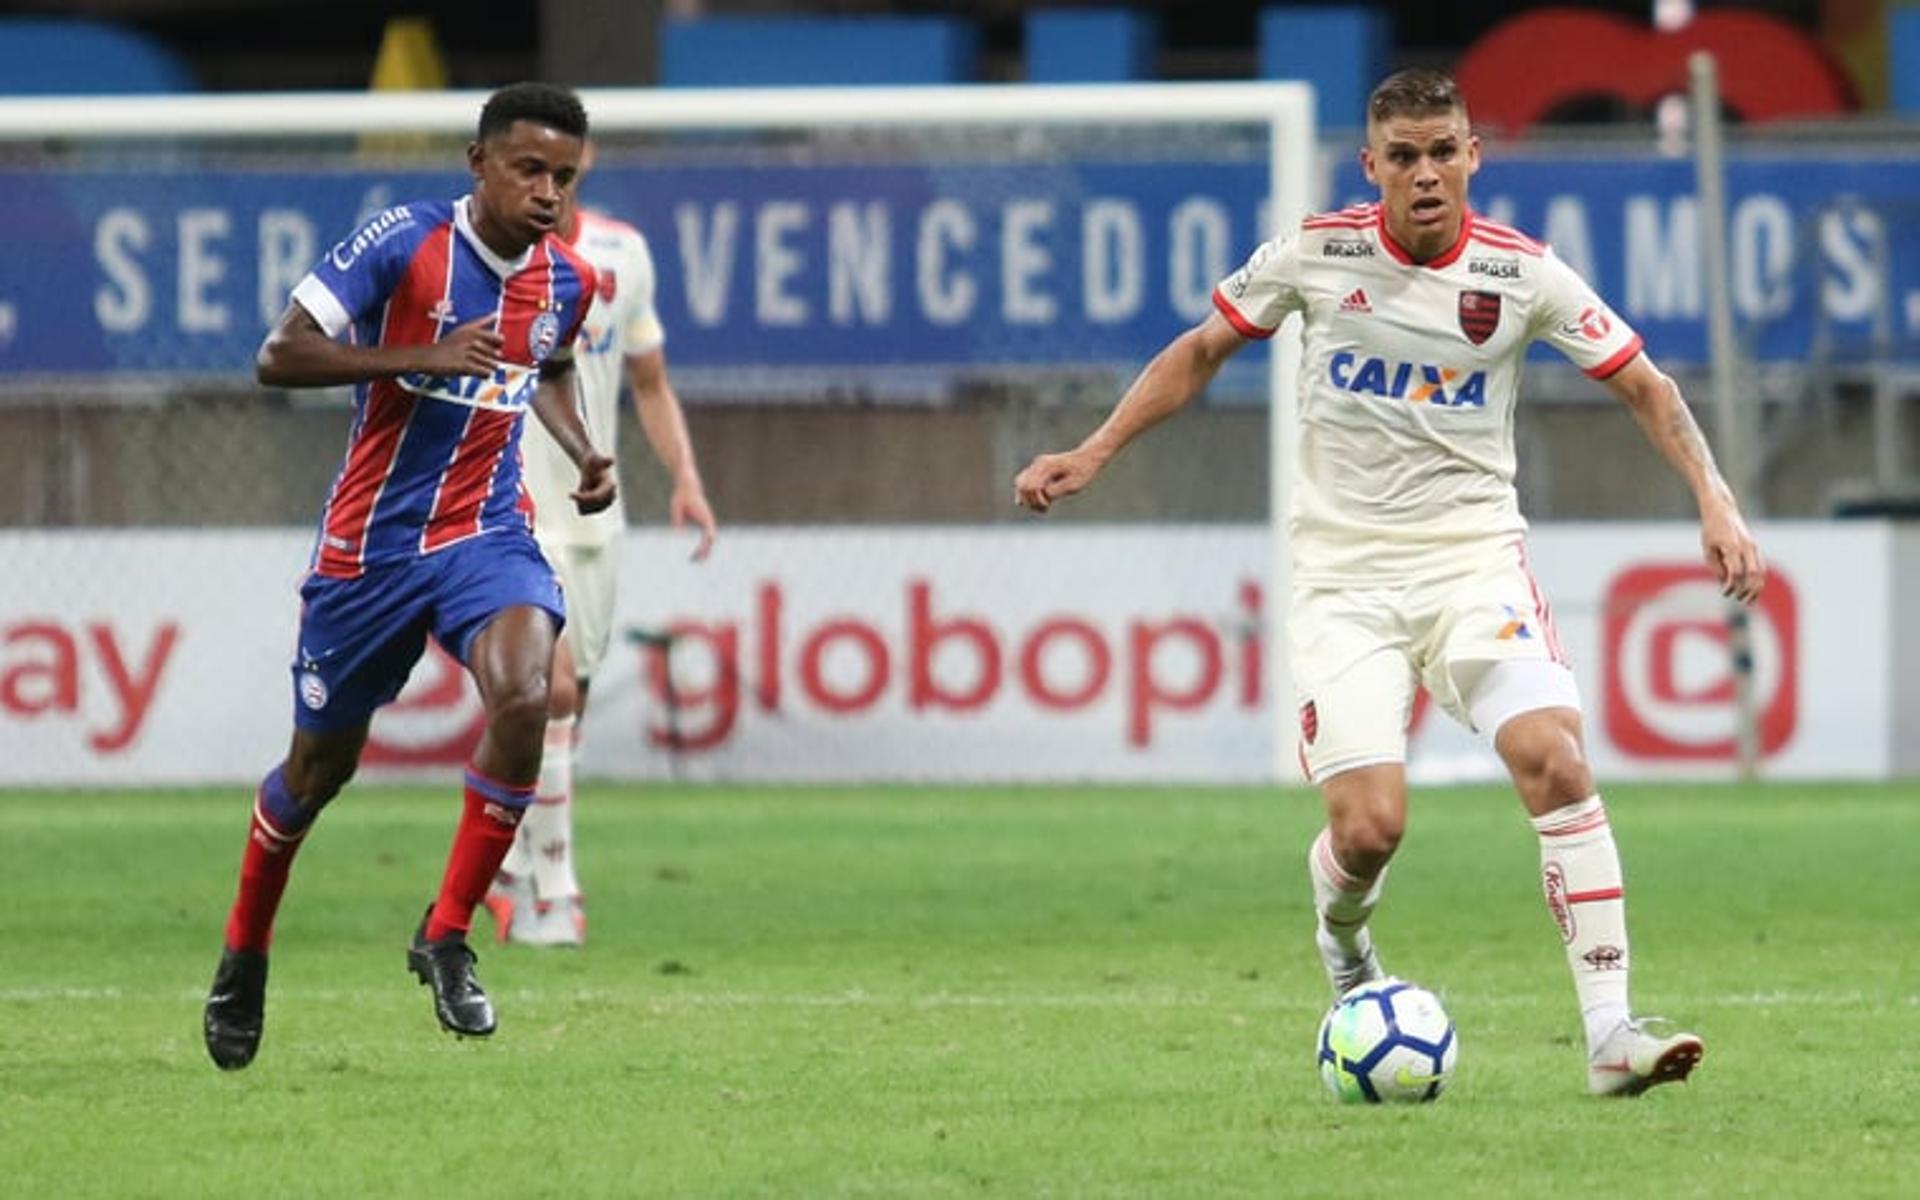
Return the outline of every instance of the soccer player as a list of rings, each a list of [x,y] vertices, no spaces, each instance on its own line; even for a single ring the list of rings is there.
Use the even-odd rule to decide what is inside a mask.
[[[591,681],[610,643],[624,515],[619,505],[584,516],[567,500],[575,470],[561,446],[536,424],[523,442],[526,478],[535,503],[535,537],[562,580],[570,619],[557,647],[541,770],[536,798],[486,899],[499,940],[536,945],[581,945],[587,920],[574,864],[571,814],[577,722],[584,713]],[[635,410],[652,450],[673,481],[668,516],[676,530],[691,522],[700,531],[692,560],[705,561],[717,532],[680,404],[667,376],[663,331],[654,306],[655,270],[646,239],[631,225],[577,205],[579,180],[563,198],[558,236],[595,268],[600,291],[576,345],[577,373],[587,427],[611,452],[615,447],[622,376],[630,382]],[[581,163],[581,181],[592,166],[594,152],[590,143]]]
[[[1703,1054],[1702,1039],[1631,1015],[1621,864],[1584,751],[1579,697],[1548,606],[1529,570],[1516,491],[1512,417],[1526,346],[1542,338],[1608,387],[1696,497],[1706,560],[1728,595],[1750,604],[1764,584],[1764,561],[1676,385],[1649,360],[1639,337],[1545,246],[1468,208],[1468,185],[1481,156],[1464,101],[1448,75],[1419,68],[1388,77],[1370,94],[1362,165],[1380,200],[1313,218],[1261,247],[1214,291],[1214,314],[1167,345],[1144,369],[1102,425],[1070,452],[1040,455],[1015,478],[1016,500],[1038,512],[1083,489],[1135,437],[1191,402],[1230,355],[1299,314],[1304,342],[1290,538],[1294,557],[1288,630],[1305,768],[1322,793],[1329,821],[1307,856],[1318,917],[1316,940],[1335,994],[1384,975],[1366,928],[1406,822],[1405,729],[1417,686],[1425,687],[1439,707],[1493,741],[1537,830],[1547,904],[1562,936],[1585,1026],[1590,1091],[1626,1095],[1687,1076]]]
[[[461,198],[404,204],[381,212],[332,249],[302,281],[257,355],[258,379],[281,388],[356,384],[356,411],[345,459],[324,509],[314,558],[304,583],[293,680],[294,731],[289,752],[259,786],[224,947],[204,1013],[205,1044],[217,1066],[236,1070],[252,1061],[261,1040],[271,927],[294,859],[315,818],[355,772],[374,711],[398,695],[429,634],[466,666],[485,704],[486,728],[465,775],[465,802],[437,896],[412,935],[407,966],[431,991],[439,1024],[460,1036],[486,1036],[497,1024],[466,941],[472,914],[509,847],[539,773],[554,643],[565,616],[559,586],[533,539],[519,465],[521,419],[531,407],[577,469],[572,499],[584,513],[607,508],[615,496],[612,460],[595,449],[579,419],[572,390],[572,343],[598,288],[593,268],[554,235],[583,153],[588,118],[573,92],[544,84],[516,84],[489,96],[467,155],[473,190]]]

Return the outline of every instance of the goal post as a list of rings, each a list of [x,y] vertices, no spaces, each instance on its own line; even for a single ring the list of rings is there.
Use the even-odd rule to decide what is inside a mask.
[[[675,379],[693,404],[747,390],[762,399],[761,428],[830,408],[883,425],[932,390],[952,409],[1032,388],[1025,439],[998,429],[981,452],[1001,501],[1012,491],[1006,468],[1088,422],[1177,327],[1205,315],[1200,283],[1318,204],[1325,190],[1311,85],[1294,82],[766,89],[579,89],[602,155],[586,197],[592,204],[609,178],[650,207],[637,222],[684,276],[661,282],[699,321],[662,312]],[[0,286],[0,412],[37,405],[51,389],[141,411],[188,396],[204,405],[247,391],[259,320],[303,269],[375,204],[438,194],[463,176],[458,156],[488,92],[420,92],[0,99],[0,180],[28,184],[19,204],[69,203],[85,218],[54,232],[88,242],[77,254],[94,278],[68,286],[69,309],[105,326],[57,354],[35,330],[37,299]],[[1266,409],[1264,535],[1264,652],[1244,656],[1262,674],[1273,748],[1261,776],[1299,778],[1284,629],[1299,344],[1294,321],[1263,350],[1243,355],[1238,383],[1256,389]],[[1256,215],[1217,223],[1174,191],[1220,130],[1235,179],[1260,170]],[[71,524],[190,526],[200,511],[130,497],[119,510],[98,503],[99,472],[74,471],[68,498],[42,506]],[[1151,487],[1113,482],[1136,493],[1120,520],[1169,524],[1216,519],[1206,504]],[[1147,271],[1149,296],[1110,251],[1139,236],[1144,212],[1150,240],[1172,223],[1207,253],[1181,243]],[[304,524],[321,499],[305,478],[283,481],[293,500],[230,519],[215,509],[206,524]],[[741,213],[719,190],[746,162],[774,173],[758,216]],[[894,516],[871,508],[855,520],[874,524],[942,521],[931,502]],[[746,336],[766,362],[728,360],[745,307],[758,319]],[[813,283],[782,272],[799,245],[827,264]],[[50,236],[29,270],[65,280],[64,259]],[[893,262],[862,254],[863,239],[891,237]],[[803,514],[830,509],[825,485],[792,507]],[[991,195],[992,218],[969,218],[966,201]],[[192,469],[183,465],[154,488],[177,493]],[[1104,201],[1137,186],[1145,197],[1130,209]],[[148,190],[172,205],[157,215],[142,208]],[[1203,484],[1214,464],[1190,460],[1184,468]],[[728,255],[761,255],[757,277]],[[780,434],[801,449],[827,433]],[[970,278],[952,268],[963,253],[980,267]],[[922,459],[898,468],[911,488]],[[1048,267],[1072,282],[1046,288]],[[159,450],[145,441],[123,463]],[[2,511],[0,526],[34,522]]]

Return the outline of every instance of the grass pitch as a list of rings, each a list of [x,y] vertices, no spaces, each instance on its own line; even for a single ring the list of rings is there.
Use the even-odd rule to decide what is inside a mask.
[[[1910,787],[1614,788],[1607,795],[1626,865],[1638,1008],[1681,1019],[1708,1039],[1696,1080],[1628,1102],[1587,1098],[1571,986],[1536,884],[1536,843],[1505,789],[1428,790],[1415,796],[1412,825],[1375,926],[1387,967],[1442,994],[1463,1038],[1460,1072],[1437,1105],[1396,1109],[1342,1108],[1322,1093],[1309,1052],[1327,996],[1312,945],[1303,853],[1320,819],[1308,793],[1132,790],[586,788],[579,806],[580,859],[591,902],[591,941],[579,952],[478,946],[502,1025],[491,1041],[458,1042],[437,1031],[428,994],[403,971],[404,945],[436,882],[458,807],[454,783],[436,789],[350,789],[304,848],[278,927],[263,1049],[249,1071],[223,1075],[207,1060],[197,1028],[245,833],[244,793],[8,794],[0,809],[0,1191],[10,1196],[1286,1196],[1295,1195],[1908,1196],[1920,1174],[1920,941],[1914,920],[1920,791]]]

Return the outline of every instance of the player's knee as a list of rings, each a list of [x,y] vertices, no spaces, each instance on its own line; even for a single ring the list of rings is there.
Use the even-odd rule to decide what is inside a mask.
[[[318,753],[296,754],[288,757],[284,770],[284,777],[288,792],[303,811],[315,814],[338,794],[354,776],[358,765],[357,756]]]
[[[550,691],[544,678],[532,678],[495,689],[489,697],[488,722],[497,735],[512,737],[524,736],[537,742],[543,737],[550,706]]]
[[[1577,718],[1556,712],[1537,712],[1516,717],[1501,728],[1496,737],[1496,747],[1507,764],[1515,783],[1533,812],[1544,812],[1560,805],[1582,801],[1593,793],[1593,777],[1585,756]]]
[[[1563,804],[1579,803],[1594,793],[1594,786],[1591,770],[1578,745],[1557,747],[1541,768],[1541,789],[1544,794]]]
[[[562,719],[577,715],[580,705],[581,697],[578,683],[569,675],[556,674],[551,681],[548,693],[547,715],[553,719]]]
[[[1594,793],[1592,772],[1577,741],[1570,739],[1552,739],[1541,744],[1537,750],[1514,764],[1514,773],[1521,790],[1535,802],[1534,807],[1538,810],[1545,806],[1553,807],[1581,802]]]
[[[1363,877],[1371,877],[1385,867],[1395,853],[1404,833],[1404,817],[1385,806],[1349,812],[1332,826],[1332,839],[1336,858],[1348,871]]]

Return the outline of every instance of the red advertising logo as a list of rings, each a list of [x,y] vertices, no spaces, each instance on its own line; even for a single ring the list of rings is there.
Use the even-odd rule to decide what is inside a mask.
[[[1605,696],[1604,717],[1607,734],[1620,751],[1634,758],[1664,760],[1730,760],[1736,752],[1735,682],[1723,599],[1711,570],[1695,564],[1647,564],[1628,568],[1607,589],[1604,613]],[[1799,664],[1796,594],[1787,577],[1775,571],[1749,617],[1758,736],[1762,755],[1775,754],[1790,741],[1796,728]]]
[[[1153,744],[1160,722],[1175,714],[1197,714],[1223,701],[1251,711],[1262,706],[1261,587],[1250,580],[1238,585],[1238,608],[1224,631],[1218,618],[1180,613],[1133,617],[1111,630],[1081,615],[1058,612],[1018,628],[1001,615],[949,612],[939,604],[932,580],[911,577],[904,581],[904,637],[875,608],[806,624],[788,612],[786,585],[774,579],[758,584],[748,620],[671,621],[664,640],[642,647],[641,680],[666,717],[643,731],[653,745],[700,752],[726,744],[749,712],[775,714],[804,709],[838,720],[856,719],[891,701],[904,701],[909,716],[970,716],[1006,700],[1048,715],[1067,715],[1120,696],[1126,746],[1144,750]]]
[[[1079,614],[1055,613],[1025,627],[1011,627],[1001,615],[949,612],[940,605],[932,581],[909,577],[903,587],[904,628],[899,631],[878,612],[844,613],[809,622],[794,619],[781,581],[760,582],[747,620],[672,619],[660,637],[638,647],[639,679],[653,705],[642,731],[651,744],[680,751],[709,751],[729,743],[747,715],[804,712],[838,721],[857,719],[891,702],[902,702],[911,717],[965,717],[1008,700],[1048,715],[1070,715],[1119,696],[1125,746],[1145,750],[1153,745],[1161,723],[1175,715],[1196,715],[1222,703],[1250,712],[1263,705],[1262,588],[1250,579],[1237,585],[1235,609],[1227,620],[1188,613],[1135,616],[1109,629]],[[464,668],[432,641],[402,694],[376,714],[362,761],[372,767],[458,766],[469,759],[485,729],[485,710]]]
[[[86,746],[99,756],[123,754],[138,744],[183,630],[178,619],[161,620],[149,635],[105,621],[69,624],[60,618],[27,616],[0,622],[0,722],[71,721],[86,724]]]

